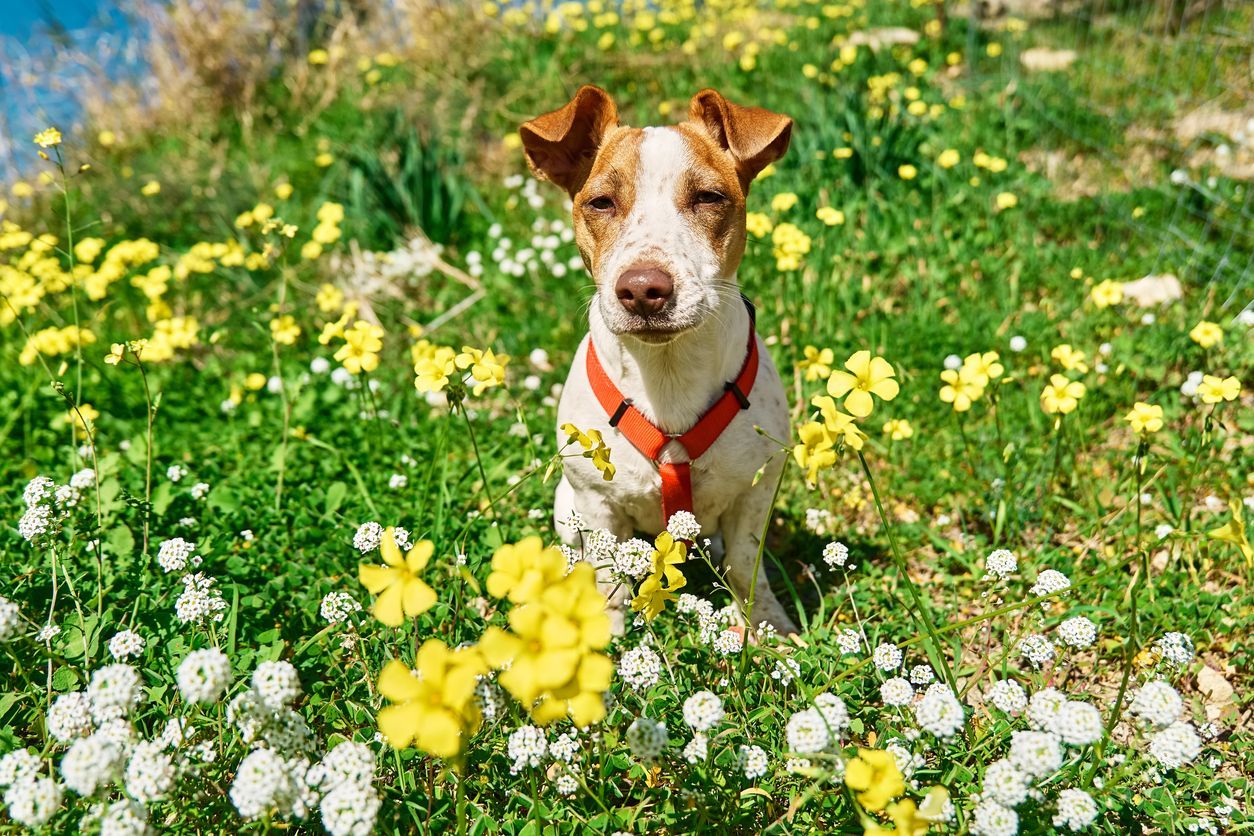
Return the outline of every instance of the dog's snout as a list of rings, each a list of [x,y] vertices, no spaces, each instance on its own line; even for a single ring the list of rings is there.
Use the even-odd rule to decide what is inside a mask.
[[[615,282],[615,292],[620,302],[628,312],[641,316],[646,316],[660,312],[674,293],[674,284],[672,276],[661,268],[643,268],[624,271]]]

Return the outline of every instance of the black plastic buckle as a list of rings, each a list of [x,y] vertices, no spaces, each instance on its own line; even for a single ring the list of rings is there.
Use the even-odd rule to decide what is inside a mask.
[[[608,421],[611,427],[616,427],[628,410],[632,404],[632,399],[624,398]]]
[[[746,395],[741,390],[735,381],[727,381],[724,385],[725,392],[730,392],[734,395],[742,410],[750,408],[750,402]]]

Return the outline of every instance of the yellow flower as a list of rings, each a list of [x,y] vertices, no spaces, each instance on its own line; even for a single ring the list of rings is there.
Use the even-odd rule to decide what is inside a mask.
[[[812,345],[808,345],[803,348],[804,359],[797,363],[798,369],[802,371],[806,381],[811,382],[821,379],[826,379],[830,376],[832,371],[831,366],[834,362],[834,352],[829,348],[819,349]]]
[[[888,436],[894,441],[901,441],[911,438],[914,434],[914,429],[907,419],[891,419],[884,424],[882,430],[883,434]]]
[[[846,764],[844,779],[847,786],[856,793],[857,800],[867,810],[877,812],[884,809],[892,799],[905,793],[905,782],[892,753],[884,750],[859,749],[859,754]]]
[[[569,435],[569,443],[577,443],[584,449],[582,456],[590,459],[606,481],[612,480],[615,474],[615,467],[610,461],[610,451],[598,430],[592,429],[585,433],[572,424],[568,423],[562,425],[560,429]]]
[[[62,136],[58,129],[54,127],[50,127],[35,134],[33,141],[42,148],[48,148],[60,145],[62,142]]]
[[[327,64],[329,60],[329,54],[326,49],[317,48],[308,53],[307,60],[310,65],[318,66]]]
[[[1222,379],[1216,376],[1204,375],[1202,383],[1198,385],[1197,392],[1203,402],[1209,404],[1214,404],[1223,401],[1234,401],[1241,393],[1241,382],[1235,375]]]
[[[475,396],[480,396],[486,389],[504,384],[505,366],[510,359],[507,355],[495,355],[491,349],[482,350],[463,345],[462,353],[455,358],[456,367],[464,370],[468,368],[475,383],[472,390]]]
[[[545,547],[539,536],[530,536],[514,544],[504,544],[494,552],[492,563],[492,571],[487,580],[487,592],[495,598],[506,598],[514,604],[526,604],[538,598],[545,588],[565,576],[566,560],[556,547]]]
[[[418,649],[415,671],[395,659],[383,668],[378,683],[380,694],[394,704],[380,709],[377,720],[380,732],[391,746],[400,750],[412,744],[436,757],[451,758],[460,752],[466,739],[478,729],[481,717],[473,698],[479,677],[488,673],[488,667],[477,648],[469,647],[451,650],[438,639],[429,639]]]
[[[903,164],[898,167],[897,172],[900,178],[907,181],[915,179],[917,175],[917,169],[914,165],[908,164]]]
[[[756,238],[762,238],[771,233],[773,227],[773,223],[769,217],[765,213],[755,212],[750,212],[746,214],[746,230]]]
[[[357,320],[352,327],[344,332],[345,344],[336,351],[333,358],[341,363],[346,370],[352,374],[374,371],[378,367],[379,358],[378,353],[382,348],[383,328],[363,320]]]
[[[937,162],[942,168],[947,169],[953,168],[959,163],[961,158],[958,151],[951,148],[941,152],[937,158]]]
[[[1123,290],[1122,283],[1108,279],[1097,284],[1090,293],[1090,297],[1097,308],[1101,309],[1121,303],[1123,296]]]
[[[1207,349],[1222,342],[1224,337],[1223,329],[1215,323],[1203,320],[1198,323],[1189,333],[1191,339],[1203,348]]]
[[[664,577],[671,588],[678,588],[686,584],[686,579],[678,567],[687,561],[687,545],[684,541],[675,539],[669,532],[663,531],[655,538],[654,549],[651,555],[652,563],[652,574]]]
[[[840,210],[830,207],[820,207],[816,213],[816,217],[826,225],[829,226],[843,225],[845,222],[845,214]]]
[[[89,403],[80,403],[76,409],[69,409],[67,413],[68,422],[72,424],[76,435],[85,435],[94,430],[94,424],[101,414]]]
[[[999,211],[1011,209],[1018,205],[1018,198],[1013,192],[1000,192],[996,197],[996,206]]]
[[[676,600],[678,587],[663,587],[661,576],[651,575],[642,582],[631,602],[631,608],[633,612],[641,612],[646,621],[651,621],[664,611],[667,603]]]
[[[1051,350],[1051,358],[1063,368],[1070,371],[1075,371],[1081,374],[1087,373],[1089,368],[1086,362],[1086,354],[1082,351],[1074,350],[1070,344],[1061,344]]]
[[[1231,543],[1237,546],[1248,563],[1254,560],[1254,551],[1248,539],[1241,505],[1235,501],[1231,501],[1229,506],[1232,517],[1230,521],[1224,525],[1207,532],[1208,538]]]
[[[448,384],[450,376],[454,374],[456,369],[455,361],[457,353],[450,347],[435,345],[426,340],[419,340],[411,349],[414,360],[415,386],[419,392],[439,392]]]
[[[789,192],[783,192],[774,196],[771,201],[771,209],[776,212],[785,212],[793,208],[798,201],[798,197],[795,193]]]
[[[834,442],[843,440],[845,444],[855,450],[861,450],[866,436],[857,425],[853,417],[838,410],[833,399],[828,396],[815,396],[811,401],[812,405],[818,408],[823,418],[824,426]]]
[[[1125,417],[1136,434],[1145,435],[1155,433],[1163,428],[1163,408],[1158,405],[1153,405],[1143,402],[1137,402]]]
[[[99,255],[105,245],[105,241],[100,238],[90,237],[82,239],[75,244],[74,249],[75,258],[81,263],[90,264],[94,262]]]
[[[161,184],[155,180],[148,180],[141,188],[141,194],[145,196],[154,196],[160,193],[161,189]]]
[[[972,380],[977,381],[981,387],[986,387],[990,381],[1001,377],[1004,372],[1004,367],[999,361],[999,354],[995,351],[982,353],[973,353],[964,358],[962,366]]]
[[[274,195],[280,200],[286,200],[292,196],[294,190],[292,184],[285,182],[277,184],[274,188]]]
[[[118,365],[123,358],[126,350],[125,344],[119,343],[115,343],[111,345],[110,352],[104,358],[105,363],[111,365]]]
[[[841,147],[833,149],[832,153],[834,159],[850,159],[853,155],[853,149],[849,147]]]
[[[833,398],[844,398],[844,406],[854,417],[863,418],[871,414],[873,407],[872,394],[885,401],[892,401],[899,392],[899,384],[894,380],[895,372],[892,367],[884,358],[877,356],[873,357],[867,349],[855,353],[844,363],[846,371],[834,371],[828,379],[827,390]]]
[[[97,135],[97,142],[103,147],[107,148],[113,146],[117,140],[116,134],[110,130],[102,130]]]
[[[973,403],[981,398],[985,390],[985,386],[975,369],[965,366],[957,370],[947,369],[941,372],[941,378],[945,385],[939,390],[939,396],[942,402],[951,404],[955,412],[964,412],[970,410]]]
[[[340,310],[344,301],[344,294],[339,288],[332,284],[328,283],[323,283],[319,288],[315,297],[315,300],[319,310],[325,313],[331,313]]]
[[[267,383],[267,376],[259,372],[254,372],[247,375],[244,382],[245,388],[251,391],[257,391],[265,387]]]
[[[1044,388],[1040,397],[1041,407],[1048,414],[1056,414],[1065,415],[1075,410],[1079,400],[1086,394],[1086,387],[1081,382],[1073,381],[1060,374],[1053,374],[1050,379],[1050,383]]]
[[[293,345],[301,333],[301,328],[297,325],[293,316],[289,315],[283,315],[270,321],[269,325],[273,340],[277,343],[284,345]]]
[[[799,269],[801,265],[801,257],[808,253],[811,247],[811,238],[795,225],[790,223],[780,223],[772,232],[773,255],[776,259],[777,269],[781,271],[791,271]]]
[[[426,566],[434,552],[433,542],[426,540],[419,541],[403,556],[396,542],[393,527],[385,530],[380,543],[380,555],[386,565],[364,564],[359,565],[359,580],[370,593],[378,596],[371,612],[383,624],[394,627],[402,625],[406,618],[413,618],[429,610],[437,601],[436,592],[417,575]]]
[[[301,248],[300,253],[303,260],[313,261],[319,258],[323,253],[323,246],[315,240],[311,240],[304,243]]]
[[[834,466],[837,459],[833,440],[825,425],[819,422],[809,422],[798,428],[799,443],[793,447],[793,456],[798,465],[806,470],[806,481],[812,488],[817,482],[818,471]]]
[[[333,164],[334,158],[332,154],[328,152],[323,152],[315,156],[314,161],[315,165],[322,168],[326,168]]]

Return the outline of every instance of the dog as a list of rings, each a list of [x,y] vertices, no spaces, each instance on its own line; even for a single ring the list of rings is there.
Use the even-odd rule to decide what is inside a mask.
[[[589,333],[581,342],[559,402],[557,424],[601,431],[617,470],[608,482],[587,458],[569,457],[555,495],[554,515],[562,540],[577,549],[581,536],[562,524],[576,510],[589,528],[604,528],[623,541],[637,531],[657,535],[676,509],[694,512],[703,536],[722,535],[726,580],[741,602],[752,601],[751,626],[766,621],[784,635],[797,630],[770,588],[765,567],[756,566],[761,538],[772,506],[774,488],[785,461],[775,440],[789,436],[789,419],[783,382],[755,332],[753,308],[741,294],[736,279],[746,242],[746,196],[754,177],[788,150],[793,122],[786,116],[729,102],[715,90],[706,89],[692,97],[687,120],[675,126],[634,128],[620,124],[613,99],[603,90],[591,85],[580,88],[570,103],[521,125],[522,146],[533,174],[564,189],[571,198],[576,243],[597,290],[589,308]],[[627,591],[601,566],[597,575],[620,633]],[[559,429],[559,446],[568,439]]]

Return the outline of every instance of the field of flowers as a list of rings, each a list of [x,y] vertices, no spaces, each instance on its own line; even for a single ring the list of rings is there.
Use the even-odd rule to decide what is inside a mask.
[[[1254,118],[1225,133],[1219,119],[1183,143],[1170,126],[1205,103],[1248,119],[1251,7],[1223,4],[1176,19],[1175,4],[1076,4],[1076,16],[971,17],[935,0],[740,0],[454,5],[402,1],[330,15],[319,4],[172,3],[146,8],[150,76],[82,90],[83,121],[12,139],[30,165],[0,191],[0,550],[0,831],[610,833],[1234,833],[1248,830],[1254,555],[1246,526],[1254,511],[1250,196]],[[753,183],[742,284],[792,395],[794,433],[760,556],[801,633],[785,637],[747,622],[708,547],[679,515],[657,540],[625,540],[552,516],[552,493],[564,459],[589,456],[611,477],[622,440],[555,428],[555,407],[591,294],[561,192],[527,174],[515,129],[589,81],[609,89],[630,125],[676,122],[702,86],[796,119],[792,150]],[[624,635],[614,635],[591,566],[611,565],[633,601]],[[1199,66],[1172,46],[1203,31],[1223,33]],[[583,554],[558,546],[557,525],[582,530]]]

